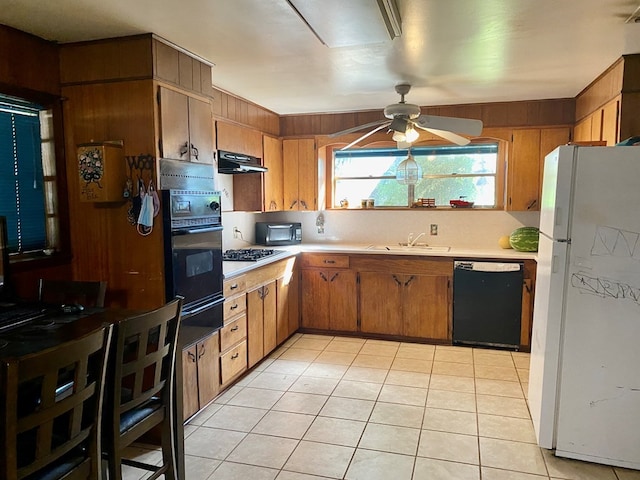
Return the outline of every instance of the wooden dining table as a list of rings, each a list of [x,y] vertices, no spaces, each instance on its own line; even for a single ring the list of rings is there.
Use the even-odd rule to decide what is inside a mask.
[[[14,328],[0,331],[0,362],[12,358],[20,358],[44,350],[61,346],[66,342],[77,339],[102,328],[106,325],[116,325],[121,321],[141,312],[122,309],[87,308],[79,313],[67,313],[54,311],[44,317],[20,325]],[[176,422],[176,463],[179,479],[185,479],[184,454],[184,431],[182,419],[182,379],[181,370],[177,365],[175,374],[174,407],[174,416],[181,420]],[[0,398],[5,397],[4,386],[3,369],[0,369]]]

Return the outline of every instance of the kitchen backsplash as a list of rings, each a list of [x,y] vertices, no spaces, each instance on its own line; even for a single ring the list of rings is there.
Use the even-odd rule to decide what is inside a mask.
[[[265,213],[223,212],[223,249],[245,248],[255,243],[254,225],[256,221],[294,221],[302,223],[303,233],[303,243],[390,244],[407,241],[409,233],[416,235],[426,232],[418,241],[434,246],[438,245],[465,248],[489,249],[498,248],[498,238],[522,226],[539,226],[539,212],[515,212],[470,210],[442,211],[394,211],[374,210],[370,211],[350,210],[328,210],[308,212],[283,212]],[[431,224],[437,225],[438,235],[430,235]],[[324,229],[324,233],[318,233],[319,228]],[[234,228],[241,232],[234,234]],[[318,215],[323,215],[319,222]],[[323,223],[322,227],[316,223]]]

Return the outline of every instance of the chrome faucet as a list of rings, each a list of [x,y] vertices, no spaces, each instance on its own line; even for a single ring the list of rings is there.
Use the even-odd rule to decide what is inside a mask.
[[[413,233],[409,233],[407,241],[407,246],[411,247],[415,246],[418,240],[419,239],[426,234],[423,232],[419,234],[414,238],[413,237],[414,233],[412,232]]]

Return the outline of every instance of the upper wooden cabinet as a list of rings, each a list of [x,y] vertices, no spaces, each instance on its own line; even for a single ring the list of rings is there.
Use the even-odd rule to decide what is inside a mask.
[[[284,210],[317,210],[318,166],[314,139],[293,139],[283,141],[283,148]]]
[[[212,96],[212,86],[211,65],[202,59],[176,48],[153,34],[141,35],[67,44],[63,45],[60,50],[60,63],[61,81],[62,85],[102,81],[106,81],[153,78],[208,97]]]
[[[161,131],[160,147],[161,157],[166,158],[212,164],[214,156],[213,150],[212,119],[210,102],[188,96],[180,92],[159,86],[160,127]]]
[[[606,142],[606,146],[614,146],[619,140],[620,94],[617,97],[610,101],[602,107],[597,109],[577,123],[574,130],[574,140],[577,142]]]
[[[262,159],[263,157],[263,142],[261,132],[256,130],[225,122],[217,121],[216,124],[217,149],[237,153],[249,155]]]
[[[264,153],[263,164],[268,170],[264,175],[264,211],[283,211],[283,161],[282,140],[265,135],[263,138],[263,151]]]
[[[508,161],[506,211],[534,211],[540,209],[541,181],[545,156],[559,145],[566,144],[570,139],[570,127],[560,127],[545,129],[514,129],[512,135],[512,141]]]

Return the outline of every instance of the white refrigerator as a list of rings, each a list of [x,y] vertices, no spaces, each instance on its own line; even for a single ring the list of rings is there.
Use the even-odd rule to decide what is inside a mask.
[[[640,469],[640,147],[595,147],[561,146],[547,156],[545,162],[540,221],[540,238],[535,296],[528,399],[538,443],[541,447],[556,450],[556,455],[605,464]]]

